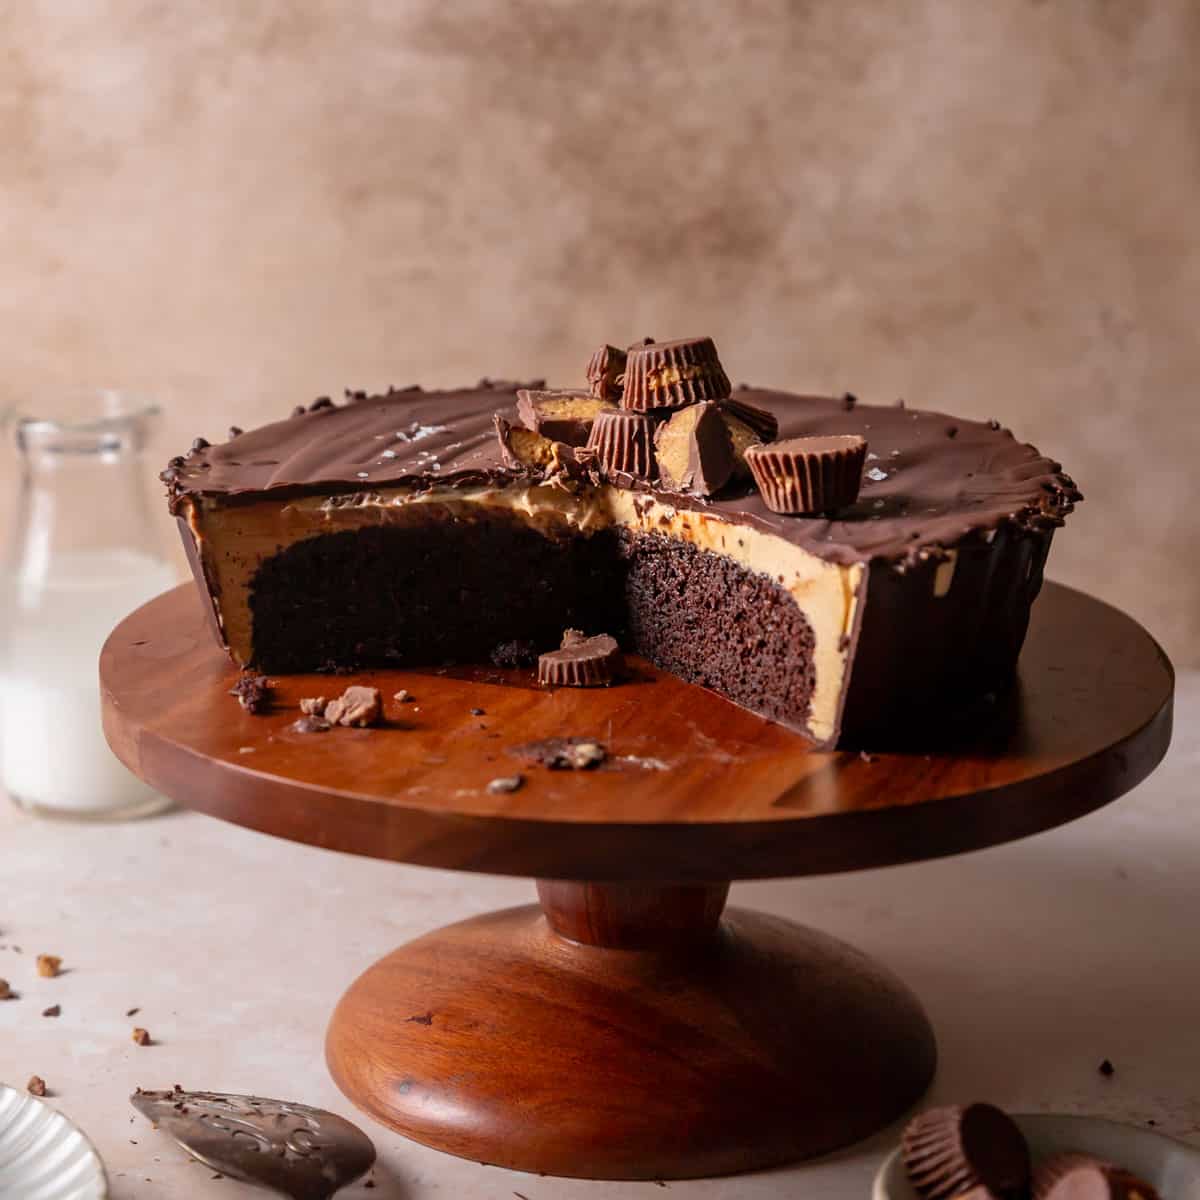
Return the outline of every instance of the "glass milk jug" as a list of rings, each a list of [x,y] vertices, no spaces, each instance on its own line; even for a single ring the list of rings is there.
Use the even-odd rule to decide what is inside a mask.
[[[149,491],[154,474],[140,454],[157,409],[114,392],[100,392],[71,404],[74,420],[55,420],[19,415],[12,421],[19,461],[16,518],[7,564],[0,578],[0,784],[21,808],[42,815],[92,819],[115,819],[146,815],[169,804],[131,774],[108,749],[101,728],[98,676],[99,651],[112,628],[131,611],[178,581],[162,551],[151,515]]]

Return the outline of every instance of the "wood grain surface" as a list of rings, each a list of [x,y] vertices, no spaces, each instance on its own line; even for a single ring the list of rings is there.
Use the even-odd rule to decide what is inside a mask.
[[[329,848],[426,865],[548,878],[700,883],[856,869],[953,853],[1024,836],[1080,816],[1129,790],[1159,762],[1169,742],[1173,673],[1155,641],[1131,619],[1097,600],[1051,583],[1038,600],[1013,695],[936,724],[926,744],[890,753],[813,752],[802,738],[635,660],[635,680],[612,689],[542,689],[528,670],[414,670],[279,678],[274,711],[250,716],[226,692],[237,675],[205,626],[195,589],[184,585],[137,610],[112,633],[100,662],[105,731],[115,752],[133,771],[180,803],[264,832]],[[385,727],[304,735],[290,731],[301,697],[333,693],[353,681],[379,686],[387,700]],[[598,771],[566,772],[525,765],[508,752],[513,745],[564,734],[596,737],[608,746],[611,761]],[[514,793],[492,794],[487,782],[521,771],[526,785]],[[391,699],[403,687],[416,697],[409,705]]]
[[[561,937],[535,905],[486,914],[429,934],[383,958],[354,983],[334,1013],[325,1047],[333,1078],[356,1104],[405,1135],[459,1156],[532,1172],[589,1178],[662,1180],[735,1173],[811,1156],[860,1139],[896,1117],[919,1098],[933,1075],[936,1053],[931,1029],[913,994],[887,971],[844,943],[780,918],[731,909],[715,931],[693,896],[660,897],[660,928],[693,918],[708,934],[647,950],[600,948]],[[618,894],[602,902],[590,886],[592,906],[644,914],[649,897]]]

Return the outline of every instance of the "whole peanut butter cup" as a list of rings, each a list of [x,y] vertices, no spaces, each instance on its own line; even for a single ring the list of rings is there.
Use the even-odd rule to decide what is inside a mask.
[[[538,660],[538,682],[552,686],[593,687],[609,685],[619,676],[622,665],[621,653],[615,639],[607,635],[582,637],[575,631],[567,631],[561,649],[541,655]]]
[[[652,480],[657,473],[653,443],[654,421],[644,413],[620,409],[603,409],[595,419],[587,447],[595,454],[599,466],[607,475],[625,475],[646,480]]]
[[[586,374],[591,395],[609,404],[616,404],[620,402],[623,389],[623,375],[626,364],[626,351],[607,344],[591,355]]]
[[[901,1146],[904,1165],[915,1190],[926,1200],[951,1200],[977,1187],[996,1194],[1021,1192],[1028,1184],[1031,1172],[1030,1151],[1020,1130],[1006,1113],[989,1104],[976,1103],[965,1106],[953,1106],[931,1109],[915,1117],[904,1130]]]
[[[1110,1162],[1082,1153],[1065,1152],[1053,1155],[1041,1161],[1033,1171],[1032,1186],[1032,1200],[1159,1200],[1157,1190],[1131,1172]]]
[[[775,512],[786,514],[816,514],[845,507],[855,503],[860,488],[867,447],[865,439],[855,435],[795,438],[763,445],[751,445],[744,451],[745,459],[767,506]]]
[[[655,450],[661,486],[667,489],[707,497],[715,494],[733,477],[736,461],[730,431],[717,405],[712,402],[703,402],[674,411],[658,428],[655,437]]]
[[[523,427],[553,441],[576,447],[586,445],[595,416],[605,406],[604,402],[587,392],[576,390],[548,390],[518,389],[517,394],[517,413]]]
[[[706,337],[648,344],[629,348],[625,367],[622,406],[639,411],[677,408],[700,401],[724,399],[730,395],[731,384],[720,362],[713,339]]]

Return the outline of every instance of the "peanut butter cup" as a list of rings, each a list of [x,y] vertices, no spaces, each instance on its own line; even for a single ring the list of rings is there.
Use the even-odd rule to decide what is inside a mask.
[[[562,468],[565,464],[577,461],[574,448],[563,442],[557,441],[526,428],[514,425],[500,414],[496,414],[493,419],[501,451],[501,457],[506,466],[517,468],[537,468],[545,472],[551,472]]]
[[[795,438],[765,445],[751,445],[745,451],[745,458],[765,503],[774,512],[788,514],[815,514],[850,506],[856,501],[860,489],[867,444],[863,438],[855,435]]]
[[[620,650],[615,639],[607,635],[582,637],[572,630],[568,630],[561,649],[541,655],[538,660],[538,683],[555,686],[593,687],[610,685],[620,672],[622,661]]]
[[[746,450],[751,447],[775,440],[778,434],[778,419],[767,411],[731,398],[719,402],[721,415],[729,431],[734,458],[734,476],[740,478],[750,477],[750,469],[745,457]]]
[[[587,368],[587,377],[591,395],[607,403],[613,404],[621,402],[623,375],[626,364],[626,351],[606,344],[592,355]]]
[[[623,407],[640,411],[677,408],[700,401],[724,399],[730,395],[731,384],[720,362],[713,339],[706,337],[636,346],[629,349],[624,375]]]
[[[517,410],[520,421],[525,428],[550,440],[576,447],[586,445],[596,414],[606,406],[604,400],[581,390],[543,390],[521,389],[517,391]]]
[[[731,433],[717,405],[712,402],[702,402],[675,411],[656,431],[655,448],[661,485],[668,489],[706,497],[716,494],[733,475],[736,463]]]
[[[599,465],[608,476],[627,476],[647,480],[653,479],[657,473],[653,443],[654,422],[647,414],[621,409],[604,409],[596,417],[587,446],[596,456]]]
[[[1065,1152],[1050,1156],[1039,1163],[1033,1172],[1032,1185],[1032,1200],[1159,1200],[1156,1190],[1131,1172],[1110,1162],[1082,1153]]]
[[[916,1116],[905,1129],[901,1142],[903,1162],[914,1188],[926,1200],[951,1200],[970,1190],[982,1187],[993,1193],[1016,1193],[1027,1186],[1030,1176],[1030,1152],[1021,1131],[1006,1113],[989,1104],[975,1104],[934,1108]]]

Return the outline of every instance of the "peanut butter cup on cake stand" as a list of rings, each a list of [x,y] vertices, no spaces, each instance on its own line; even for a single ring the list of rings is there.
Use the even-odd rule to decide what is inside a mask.
[[[369,968],[342,998],[327,1033],[327,1062],[345,1094],[384,1123],[447,1152],[528,1171],[598,1178],[667,1179],[737,1172],[816,1155],[870,1134],[916,1101],[935,1070],[934,1036],[916,997],[888,970],[833,938],[786,920],[724,907],[730,881],[859,869],[956,853],[1045,830],[1113,800],[1153,770],[1169,742],[1172,672],[1160,649],[1135,622],[1096,600],[1041,580],[1052,535],[1080,497],[1059,466],[999,427],[920,410],[730,386],[708,338],[598,352],[587,392],[490,381],[461,391],[357,393],[174,459],[165,477],[199,586],[175,590],[134,613],[112,634],[100,662],[106,735],[127,766],[180,803],[277,836],[394,861],[536,877],[540,904],[474,918],[418,939]],[[349,684],[380,690],[385,710],[376,726],[295,733],[301,699],[340,692]],[[566,630],[619,643],[627,667],[610,681],[552,658],[539,684],[536,659],[562,650]],[[243,667],[269,679],[272,705],[255,715],[227,695]],[[553,741],[588,753],[539,756],[530,749]]]

